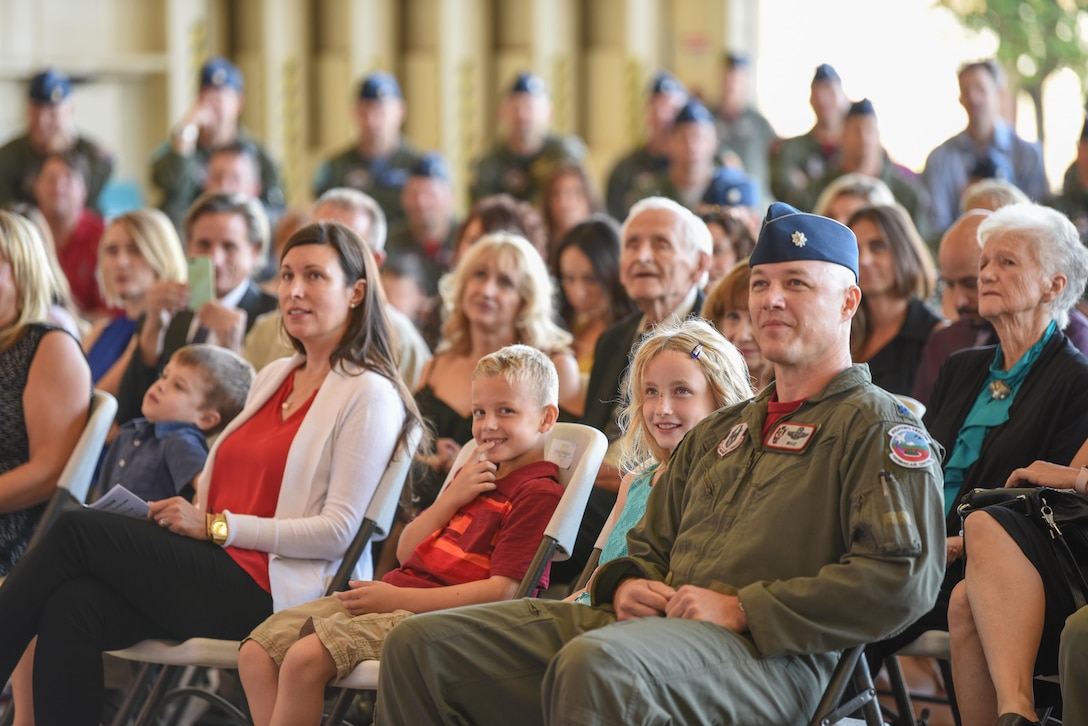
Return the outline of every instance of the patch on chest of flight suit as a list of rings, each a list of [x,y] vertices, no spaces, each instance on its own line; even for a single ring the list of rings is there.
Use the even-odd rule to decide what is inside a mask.
[[[794,453],[802,453],[811,442],[818,428],[817,424],[791,423],[781,423],[770,432],[764,442],[765,448],[773,450]]]
[[[748,429],[747,423],[743,422],[735,425],[731,428],[725,438],[723,438],[717,447],[717,452],[719,457],[723,457],[737,449],[743,442]]]

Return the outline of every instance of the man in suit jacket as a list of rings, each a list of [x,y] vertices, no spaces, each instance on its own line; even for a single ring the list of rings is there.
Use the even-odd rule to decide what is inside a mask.
[[[620,437],[617,415],[623,398],[621,382],[629,361],[629,353],[642,334],[654,325],[674,316],[683,318],[700,312],[703,296],[700,288],[710,263],[712,240],[708,228],[695,214],[675,201],[662,197],[649,197],[638,202],[632,207],[621,231],[620,279],[628,295],[640,310],[616,322],[602,333],[598,341],[589,381],[583,423],[602,430],[612,442]],[[561,582],[577,576],[583,567],[598,533],[615,502],[619,480],[615,455],[606,458],[591,496],[572,557],[567,562],[553,564],[553,579]]]
[[[277,307],[277,299],[262,292],[251,280],[252,273],[260,268],[269,246],[269,225],[260,202],[240,194],[210,193],[199,197],[187,212],[183,225],[187,254],[190,259],[205,257],[212,259],[214,271],[214,299],[205,301],[191,300],[193,294],[200,295],[196,279],[185,283],[158,281],[150,287],[147,296],[147,308],[138,333],[138,346],[124,375],[119,392],[118,421],[122,423],[140,415],[140,406],[145,393],[159,375],[164,364],[177,349],[189,343],[200,342],[217,344],[241,354],[245,334],[258,316]]]

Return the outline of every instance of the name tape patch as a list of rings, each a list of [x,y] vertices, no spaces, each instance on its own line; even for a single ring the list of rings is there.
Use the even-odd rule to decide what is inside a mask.
[[[809,445],[817,429],[816,424],[792,423],[781,423],[769,435],[765,443],[766,448],[776,450],[797,453],[801,452]]]

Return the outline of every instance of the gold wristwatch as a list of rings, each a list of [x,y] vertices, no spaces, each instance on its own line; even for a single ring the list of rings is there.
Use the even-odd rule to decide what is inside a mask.
[[[206,532],[207,538],[216,544],[221,546],[225,544],[229,536],[229,530],[227,520],[225,514],[221,513],[216,514],[206,513]]]

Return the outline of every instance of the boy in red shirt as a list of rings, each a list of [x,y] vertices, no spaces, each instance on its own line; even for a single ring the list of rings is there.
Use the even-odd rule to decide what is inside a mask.
[[[396,549],[402,564],[379,581],[351,582],[352,589],[271,616],[242,643],[238,666],[255,725],[320,723],[325,687],[332,679],[345,677],[362,660],[380,659],[382,641],[395,624],[411,614],[511,598],[532,559],[544,529],[563,493],[556,464],[544,461],[544,438],[558,417],[558,378],[553,364],[543,352],[528,346],[513,344],[479,360],[472,377],[473,436],[478,446],[471,462],[465,465],[431,506],[405,528]],[[547,587],[547,570],[539,586]]]

